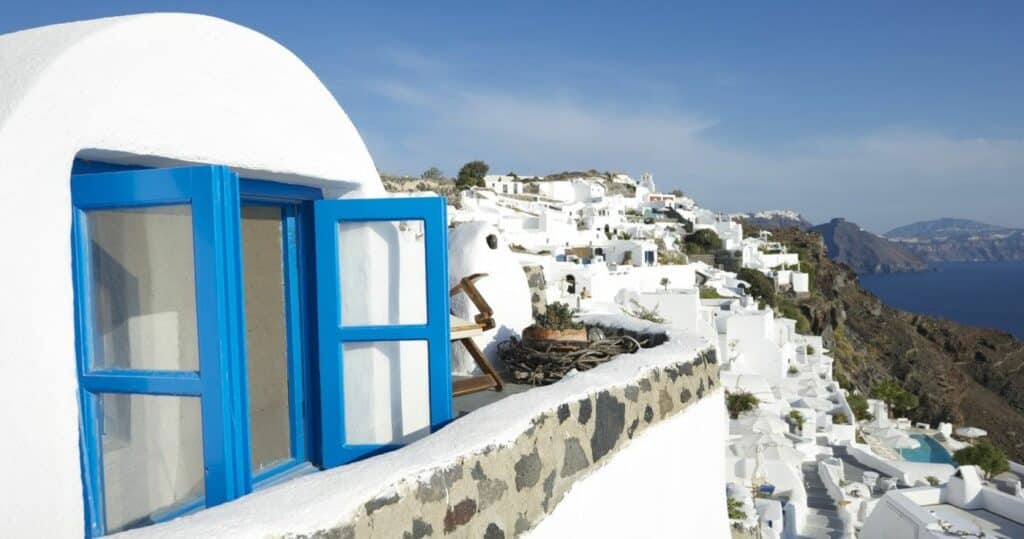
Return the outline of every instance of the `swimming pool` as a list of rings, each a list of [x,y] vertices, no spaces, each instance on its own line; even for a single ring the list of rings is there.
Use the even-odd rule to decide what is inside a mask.
[[[901,453],[905,460],[915,462],[940,463],[956,466],[951,456],[944,447],[931,437],[923,434],[912,434],[911,437],[920,442],[920,447],[913,449],[904,449]]]

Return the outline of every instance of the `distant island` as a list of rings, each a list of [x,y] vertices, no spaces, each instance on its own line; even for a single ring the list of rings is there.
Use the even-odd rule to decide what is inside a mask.
[[[1024,260],[1024,229],[1008,228],[965,219],[947,218],[918,222],[895,228],[882,235],[874,234],[843,218],[836,218],[815,227],[798,213],[786,210],[776,210],[733,215],[733,217],[758,228],[779,230],[791,228],[819,233],[824,239],[830,258],[849,266],[857,273],[863,275],[886,273],[925,271],[935,264],[949,262],[996,262]]]
[[[885,236],[906,250],[928,263],[947,262],[995,262],[1024,260],[1024,229],[1008,228],[965,219],[944,218],[935,220],[918,222],[888,231]]]

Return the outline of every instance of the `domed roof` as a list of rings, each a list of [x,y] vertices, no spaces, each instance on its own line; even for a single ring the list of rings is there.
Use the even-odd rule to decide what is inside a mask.
[[[74,156],[149,165],[164,163],[205,163],[230,165],[250,176],[271,179],[291,178],[340,190],[382,191],[378,174],[359,133],[328,90],[299,58],[266,36],[221,19],[193,14],[144,14],[61,24],[0,35],[0,154],[16,159],[62,158],[69,164]]]

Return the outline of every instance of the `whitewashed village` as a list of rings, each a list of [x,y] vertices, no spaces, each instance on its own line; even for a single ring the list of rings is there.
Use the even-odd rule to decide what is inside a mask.
[[[816,285],[798,255],[763,231],[750,236],[736,217],[713,211],[650,174],[588,171],[530,176],[475,171],[474,181],[443,197],[431,190],[437,181],[389,193],[354,124],[300,59],[261,34],[217,18],[162,13],[78,22],[0,35],[0,212],[8,251],[30,251],[41,264],[5,263],[3,302],[24,307],[0,314],[5,374],[0,385],[10,404],[0,423],[8,436],[0,471],[7,487],[0,508],[0,535],[60,537],[512,537],[881,538],[1024,537],[1023,465],[995,478],[975,466],[957,466],[950,456],[986,434],[968,425],[911,423],[884,402],[840,388],[822,337],[798,332],[798,321],[768,306],[757,294],[766,281],[775,293],[800,298]],[[38,235],[14,234],[28,224]]]
[[[1015,463],[1007,481],[989,482],[977,466],[958,467],[949,455],[968,444],[953,437],[955,425],[916,423],[891,413],[885,402],[842,390],[832,374],[833,361],[820,336],[799,334],[796,321],[768,308],[736,273],[745,267],[769,278],[777,292],[798,296],[809,293],[809,274],[800,270],[800,259],[763,230],[755,237],[744,237],[742,225],[731,217],[703,208],[681,193],[660,193],[650,173],[636,180],[625,174],[605,173],[547,180],[539,176],[485,175],[482,186],[460,191],[450,217],[456,229],[485,220],[497,236],[512,244],[512,257],[535,278],[530,284],[536,311],[553,302],[569,304],[588,325],[654,330],[662,325],[668,334],[697,334],[709,344],[720,364],[719,376],[729,414],[725,448],[725,478],[730,524],[735,537],[1018,537],[1023,535],[1024,497],[1017,474],[1024,469]],[[704,240],[699,231],[709,231],[717,248],[736,252],[736,259],[723,262],[685,247]],[[980,428],[958,428],[960,440],[986,435]],[[623,185],[631,195],[608,195],[608,185]]]

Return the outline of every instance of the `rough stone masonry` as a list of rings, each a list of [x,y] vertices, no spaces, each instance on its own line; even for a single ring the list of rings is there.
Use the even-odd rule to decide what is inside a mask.
[[[311,535],[291,535],[297,537],[352,539],[367,538],[481,537],[490,539],[513,538],[531,529],[552,511],[572,485],[602,465],[645,429],[683,411],[709,393],[719,382],[719,366],[713,349],[707,349],[693,359],[653,370],[625,385],[597,390],[585,398],[564,403],[532,419],[531,425],[511,443],[464,456],[423,479],[403,480],[363,504],[359,510],[334,528],[321,530]]]

